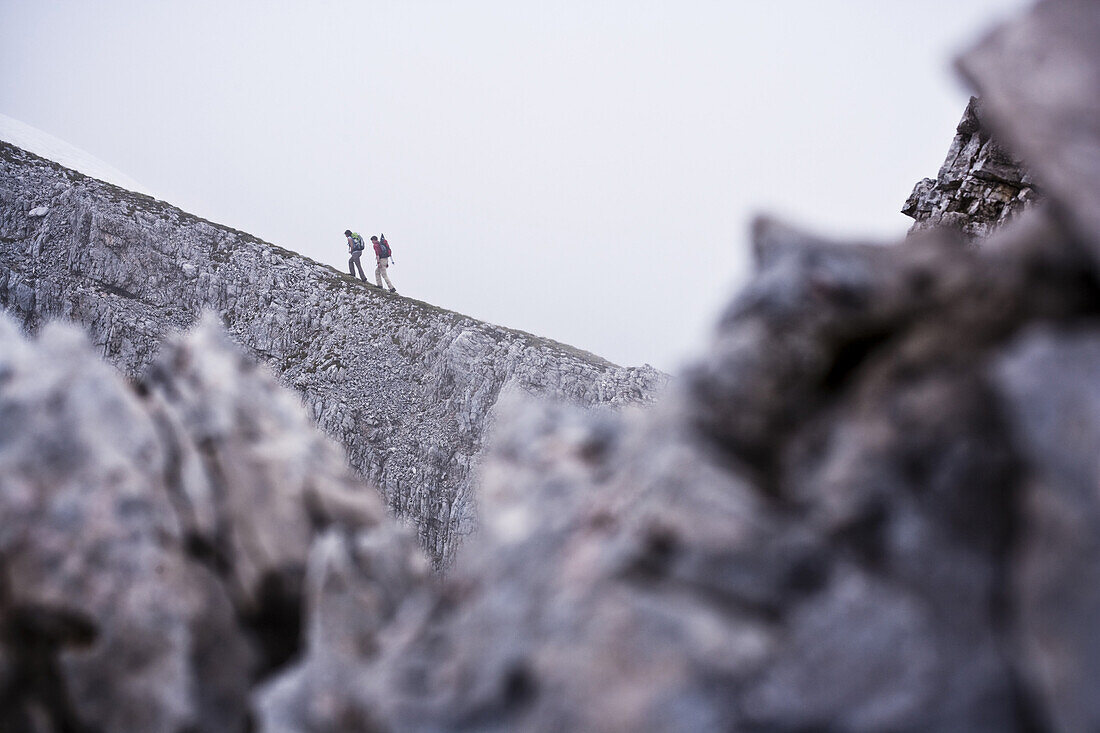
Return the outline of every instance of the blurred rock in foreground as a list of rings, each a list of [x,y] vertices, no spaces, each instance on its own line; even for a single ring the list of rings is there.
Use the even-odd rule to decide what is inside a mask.
[[[405,731],[1084,731],[1100,729],[1100,461],[1100,228],[1093,226],[1100,196],[1100,4],[1049,0],[987,39],[961,63],[986,102],[992,128],[1044,182],[1045,199],[971,249],[937,229],[892,247],[825,242],[762,219],[754,229],[757,275],[723,314],[710,347],[654,409],[613,413],[517,401],[503,407],[480,478],[481,526],[443,579],[428,576],[410,541],[384,521],[371,494],[319,465],[337,465],[264,380],[201,331],[168,352],[133,395],[64,331],[48,330],[31,344],[6,327],[0,347],[0,553],[8,578],[3,595],[2,709],[11,730],[243,730],[248,715],[261,730],[282,732]],[[1021,73],[1011,57],[1024,53],[1044,73]],[[300,628],[304,645],[280,646]]]
[[[340,451],[314,428],[297,399],[223,341],[213,321],[167,346],[138,389],[130,388],[72,327],[50,326],[32,343],[5,317],[0,320],[0,655],[0,731],[229,731],[246,729],[249,688],[298,652],[300,637],[303,577],[316,538],[346,536],[352,544],[370,542],[379,560],[422,576],[428,567],[413,540],[388,519],[377,493],[354,480]],[[367,623],[370,608],[360,608],[360,623]]]

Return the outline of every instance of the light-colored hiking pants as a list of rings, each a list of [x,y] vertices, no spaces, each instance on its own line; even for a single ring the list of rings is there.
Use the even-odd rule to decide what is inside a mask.
[[[375,273],[376,283],[379,287],[382,287],[383,278],[390,289],[394,289],[394,288],[387,274],[387,270],[389,265],[389,258],[376,258],[377,264]]]

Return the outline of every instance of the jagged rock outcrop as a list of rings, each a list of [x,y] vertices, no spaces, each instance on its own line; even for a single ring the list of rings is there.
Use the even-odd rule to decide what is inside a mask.
[[[214,732],[246,730],[250,718],[249,693],[254,682],[287,662],[299,650],[304,569],[316,537],[344,537],[379,566],[400,568],[409,579],[428,575],[428,562],[411,536],[388,518],[379,497],[350,473],[337,446],[316,431],[296,398],[246,357],[228,348],[215,323],[166,346],[137,390],[128,386],[114,368],[100,361],[73,326],[48,326],[35,343],[26,340],[6,315],[0,320],[0,729],[13,732],[79,731]],[[359,605],[358,623],[365,624],[372,608]]]
[[[987,101],[994,133],[1031,167],[1059,211],[1060,217],[1096,257],[1100,258],[1100,157],[1096,142],[1100,134],[1100,66],[1096,61],[1098,38],[1095,17],[1100,10],[1089,0],[1058,0],[1034,13],[1028,23],[995,33],[961,60],[960,69]]]
[[[1092,636],[1090,523],[1063,532],[1077,512],[1100,513],[1100,496],[1080,497],[1093,473],[1076,474],[1072,493],[1052,476],[1036,486],[1029,477],[1049,471],[1032,454],[1067,467],[1093,465],[1094,445],[1044,431],[1056,409],[1037,406],[1056,349],[1079,349],[1067,326],[1099,312],[1100,288],[1058,224],[1034,217],[990,240],[980,252],[931,239],[893,248],[829,244],[764,222],[757,227],[758,275],[724,316],[710,351],[654,411],[609,416],[521,406],[507,412],[483,467],[481,531],[469,541],[430,605],[392,620],[380,648],[334,667],[341,645],[313,638],[305,662],[261,690],[256,701],[266,730],[339,731],[341,720],[369,720],[392,730],[930,731],[1083,730],[1090,726],[1044,727],[1057,709],[1088,705],[1096,678],[1065,657]],[[1100,372],[1099,350],[1089,346],[1076,355],[1075,375],[1091,394]],[[1059,441],[1064,457],[1050,454],[1043,441]],[[1043,674],[1057,682],[1056,695],[1047,694]],[[355,586],[354,572],[336,587]]]
[[[358,656],[340,680],[329,663],[338,646],[314,638],[304,662],[263,690],[257,698],[261,719],[271,730],[326,731],[344,728],[410,730],[1082,731],[1100,728],[1100,647],[1094,621],[1100,606],[1100,498],[1096,446],[1100,436],[1100,228],[1090,225],[1100,209],[1100,4],[1048,0],[968,54],[962,65],[989,102],[998,132],[1026,152],[1036,174],[1051,182],[1049,201],[994,232],[979,248],[959,248],[953,235],[932,233],[894,248],[832,244],[762,221],[755,229],[757,273],[720,321],[712,346],[657,407],[641,415],[595,415],[521,405],[505,415],[483,468],[483,523],[429,606],[391,622],[382,647]],[[1040,63],[1040,73],[1022,73],[1015,65]],[[355,586],[354,572],[339,587]]]
[[[918,182],[903,207],[902,212],[916,220],[909,233],[936,227],[948,227],[959,232],[970,241],[983,238],[1037,201],[1041,195],[1026,166],[1007,152],[992,136],[980,99],[972,96],[958,125],[946,159],[935,179],[925,178]]]
[[[18,317],[31,333],[49,319],[60,318],[81,324],[105,357],[131,376],[141,373],[168,334],[189,327],[203,307],[217,311],[233,339],[276,370],[283,382],[299,390],[320,427],[345,446],[352,466],[383,492],[388,507],[417,524],[420,540],[438,565],[447,563],[460,539],[472,532],[476,524],[470,481],[494,405],[501,392],[515,390],[562,398],[584,405],[620,405],[652,399],[665,377],[652,368],[620,368],[588,353],[532,335],[487,324],[414,300],[377,291],[327,267],[236,231],[206,222],[158,201],[88,178],[0,141],[0,304]]]
[[[171,348],[132,392],[55,326],[33,343],[0,326],[0,562],[11,577],[0,600],[0,722],[48,732],[93,725],[107,731],[131,730],[114,714],[142,693],[151,696],[148,730],[234,730],[246,700],[260,730],[293,733],[400,731],[1082,731],[1099,729],[1100,493],[1100,227],[1100,168],[1065,167],[1067,157],[1100,162],[1100,4],[1075,0],[1046,0],[966,55],[962,66],[987,101],[998,136],[1025,152],[1048,197],[972,249],[937,231],[892,247],[831,243],[761,220],[754,230],[757,273],[721,317],[711,344],[657,405],[645,411],[590,411],[508,395],[481,470],[482,523],[445,577],[429,574],[410,541],[382,517],[377,500],[339,474],[309,485],[297,463],[325,448],[294,449],[316,438],[259,372],[219,350],[208,329]],[[263,638],[264,580],[275,576],[280,598],[304,601],[304,648],[295,657]],[[286,549],[249,539],[269,531],[299,539]],[[268,467],[289,478],[271,489],[254,474]],[[1016,54],[1044,67],[1035,76],[1013,67]],[[84,688],[96,670],[106,684]]]

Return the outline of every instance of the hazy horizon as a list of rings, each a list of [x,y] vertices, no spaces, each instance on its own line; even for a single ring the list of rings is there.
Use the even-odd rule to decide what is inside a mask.
[[[898,211],[915,182],[937,173],[968,95],[950,73],[951,58],[1008,11],[1026,5],[1018,0],[925,3],[921,9],[868,2],[755,4],[622,2],[525,7],[506,3],[267,3],[13,2],[0,2],[0,111],[88,151],[184,209],[346,270],[343,229],[388,234],[396,260],[389,273],[401,294],[580,347],[622,364],[650,363],[668,371],[700,349],[715,315],[746,275],[748,222],[754,212],[769,213],[825,235],[897,240],[910,224]]]

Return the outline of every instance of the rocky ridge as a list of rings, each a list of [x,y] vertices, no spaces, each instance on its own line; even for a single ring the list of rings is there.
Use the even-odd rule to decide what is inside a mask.
[[[1090,0],[1046,0],[969,51],[960,64],[988,105],[991,127],[1045,182],[1045,199],[972,248],[939,229],[890,247],[829,242],[762,219],[753,228],[756,275],[723,313],[710,344],[656,405],[645,411],[598,411],[532,403],[515,391],[502,400],[480,475],[481,526],[444,577],[429,574],[409,539],[381,516],[377,499],[337,471],[312,479],[299,464],[324,448],[269,378],[220,346],[212,326],[168,346],[134,390],[96,361],[74,333],[54,325],[33,342],[0,323],[0,559],[8,576],[0,602],[0,719],[12,730],[149,730],[321,732],[426,731],[968,731],[1071,732],[1099,729],[1100,494],[1100,226],[1100,6]],[[289,652],[264,639],[263,629],[294,628],[264,609],[293,608],[302,601],[302,646]],[[269,470],[286,480],[259,479],[240,465]],[[299,540],[273,549],[263,539],[285,534]],[[120,437],[103,446],[106,426]]]
[[[946,158],[935,179],[925,178],[917,183],[901,210],[915,220],[909,234],[938,227],[954,229],[970,242],[982,239],[1038,200],[1041,195],[1029,170],[993,138],[979,99],[972,96],[958,125]]]
[[[357,730],[810,731],[1079,731],[1100,728],[1100,642],[1094,621],[1100,605],[1100,497],[1096,447],[1100,438],[1100,177],[1100,5],[1082,0],[1048,0],[985,39],[959,63],[988,104],[991,128],[1046,183],[1045,200],[996,227],[980,247],[959,247],[956,234],[940,229],[889,247],[828,242],[762,219],[753,229],[757,274],[723,314],[710,346],[653,410],[639,415],[603,415],[518,404],[505,411],[483,469],[483,526],[422,612],[393,618],[381,648],[332,664],[342,646],[313,637],[302,663],[261,690],[255,699],[266,730],[336,731],[341,715],[361,723]],[[336,570],[340,589],[369,581],[369,575]]]
[[[204,307],[216,311],[231,337],[301,394],[318,425],[345,446],[352,467],[381,490],[390,509],[414,522],[421,542],[438,566],[449,562],[459,541],[477,526],[470,479],[499,394],[513,390],[561,398],[581,404],[618,406],[651,400],[666,378],[651,367],[621,368],[590,354],[540,337],[488,324],[414,300],[379,292],[342,273],[232,229],[207,222],[154,199],[92,179],[0,141],[0,303],[33,334],[46,320],[63,319],[80,324],[103,355],[131,377],[143,373],[167,335],[190,327]]]

